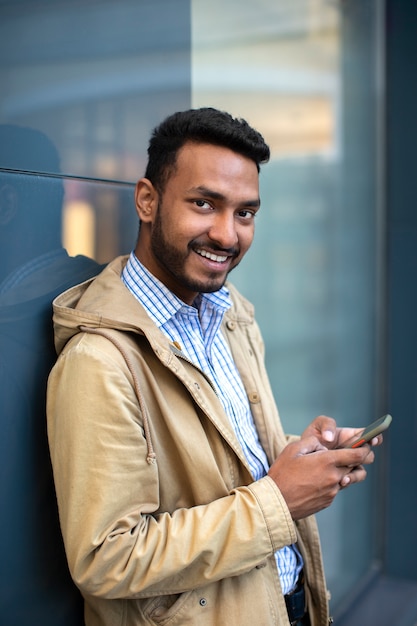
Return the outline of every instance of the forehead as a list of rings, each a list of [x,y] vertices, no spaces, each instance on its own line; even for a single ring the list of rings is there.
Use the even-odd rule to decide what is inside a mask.
[[[197,186],[206,185],[241,185],[245,187],[258,190],[259,177],[257,167],[253,160],[225,147],[202,143],[187,142],[178,152],[175,168],[169,180],[175,184],[175,179],[183,185]]]

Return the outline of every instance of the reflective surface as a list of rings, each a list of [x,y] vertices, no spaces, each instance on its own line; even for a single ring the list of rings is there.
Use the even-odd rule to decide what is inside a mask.
[[[31,623],[46,626],[79,626],[83,621],[82,601],[69,576],[60,532],[46,436],[45,399],[47,377],[55,358],[52,322],[52,300],[57,294],[97,273],[112,257],[131,250],[136,240],[138,223],[134,208],[133,184],[143,173],[150,129],[174,109],[188,108],[190,87],[189,2],[155,0],[151,2],[93,0],[89,3],[60,0],[0,2],[0,235],[0,402],[2,419],[0,496],[3,512],[0,523],[0,616],[4,623],[22,626]]]
[[[0,173],[0,211],[1,217],[0,240],[1,259],[0,292],[0,399],[2,422],[1,452],[2,464],[0,486],[3,513],[0,520],[1,581],[0,592],[0,611],[6,623],[25,624],[29,618],[35,623],[59,625],[79,623],[82,608],[79,597],[69,579],[60,533],[46,436],[45,405],[46,380],[55,358],[52,327],[52,299],[64,289],[95,274],[99,268],[97,262],[82,256],[70,258],[61,245],[62,184],[60,180],[27,175]]]
[[[1,455],[2,463],[0,486],[3,514],[0,520],[0,551],[3,556],[0,568],[0,611],[7,623],[26,624],[29,620],[47,626],[75,626],[81,623],[82,605],[68,574],[59,527],[46,435],[45,410],[46,379],[56,358],[53,340],[52,317],[52,299],[64,290],[95,275],[103,267],[87,256],[78,253],[74,244],[74,256],[62,247],[61,238],[62,213],[66,206],[74,206],[74,197],[83,198],[96,218],[94,256],[106,258],[132,246],[137,228],[124,231],[120,225],[125,215],[134,213],[131,203],[132,190],[123,186],[98,184],[13,173],[0,172],[0,269],[0,401],[2,421]],[[66,200],[65,182],[77,186],[77,193],[70,191],[72,199]],[[128,227],[130,216],[123,226]]]
[[[260,129],[272,148],[272,158],[261,174],[262,208],[257,218],[255,242],[251,251],[231,278],[255,304],[258,320],[264,333],[268,366],[282,419],[286,432],[300,433],[315,415],[333,415],[341,425],[361,426],[377,418],[374,406],[376,298],[376,198],[375,117],[377,113],[375,86],[375,13],[371,2],[334,3],[302,0],[268,0],[260,6],[248,0],[232,2],[193,0],[193,106],[214,105],[245,118]],[[365,484],[344,492],[329,509],[319,516],[329,585],[336,604],[366,571],[373,556],[372,513],[372,478]]]
[[[260,130],[272,147],[272,160],[261,172],[262,203],[252,250],[231,278],[255,305],[266,343],[267,361],[285,429],[298,434],[315,415],[326,412],[345,425],[364,425],[377,417],[374,410],[376,301],[377,139],[375,119],[379,111],[375,83],[376,2],[357,0],[344,3],[321,0],[229,0],[196,0],[112,1],[21,0],[0,3],[0,284],[0,389],[3,420],[1,499],[10,514],[2,517],[0,614],[6,617],[8,609],[25,623],[26,616],[45,626],[77,625],[79,605],[73,606],[58,528],[45,434],[44,397],[46,378],[54,356],[50,305],[55,294],[97,272],[102,264],[134,247],[138,227],[133,200],[134,183],[143,173],[150,130],[169,113],[192,106],[216,106],[243,117]],[[335,604],[343,599],[373,559],[372,475],[366,484],[344,492],[320,518],[327,573]]]
[[[189,0],[141,0],[74,2],[70,0],[20,1],[0,3],[0,121],[25,125],[44,131],[56,145],[61,157],[61,171],[76,176],[121,180],[135,180],[142,172],[150,128],[171,111],[188,107],[190,85]]]

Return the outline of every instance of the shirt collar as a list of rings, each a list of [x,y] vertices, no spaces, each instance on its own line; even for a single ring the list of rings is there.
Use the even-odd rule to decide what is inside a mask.
[[[200,293],[197,297],[193,306],[186,304],[172,292],[160,281],[137,259],[136,255],[132,252],[122,273],[122,279],[126,286],[146,310],[148,314],[157,326],[161,327],[179,312],[191,314],[196,314],[202,306],[213,309],[222,314],[232,306],[229,291],[226,286],[213,293]]]

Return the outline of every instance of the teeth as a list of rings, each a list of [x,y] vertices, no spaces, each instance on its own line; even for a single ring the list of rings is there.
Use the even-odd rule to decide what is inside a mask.
[[[227,259],[229,257],[225,256],[221,256],[210,253],[204,250],[197,250],[197,253],[204,257],[208,258],[210,260],[215,261],[220,263],[224,263]]]

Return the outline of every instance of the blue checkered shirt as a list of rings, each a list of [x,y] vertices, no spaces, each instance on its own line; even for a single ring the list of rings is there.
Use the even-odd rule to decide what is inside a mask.
[[[179,343],[185,356],[199,367],[210,379],[214,385],[227,415],[231,422],[255,480],[265,476],[269,468],[267,457],[259,441],[246,393],[229,348],[220,327],[226,310],[230,308],[231,302],[227,288],[223,287],[217,292],[199,294],[193,306],[187,305],[171,292],[144,267],[132,252],[122,273],[122,281],[143,306],[152,320],[171,341]],[[285,547],[276,552],[277,565],[284,594],[292,590],[295,585],[302,566],[302,559],[295,545]]]

